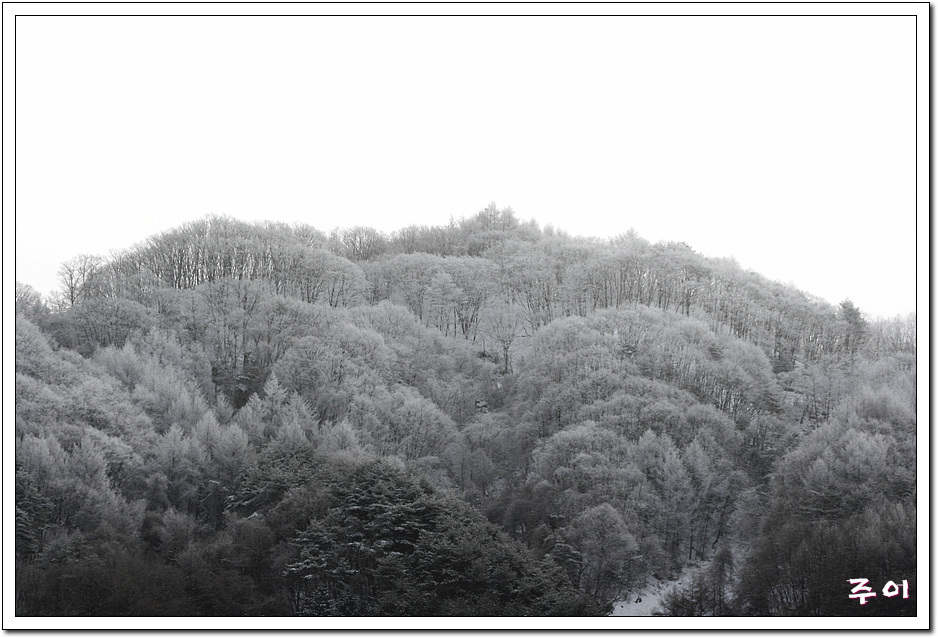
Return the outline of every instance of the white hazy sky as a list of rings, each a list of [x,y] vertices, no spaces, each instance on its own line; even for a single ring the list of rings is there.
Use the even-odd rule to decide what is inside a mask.
[[[682,240],[707,256],[735,256],[741,265],[835,302],[848,297],[871,316],[912,312],[916,301],[916,91],[915,17],[136,17],[21,17],[16,18],[16,278],[45,293],[57,287],[56,272],[61,262],[81,253],[103,254],[130,246],[151,234],[212,213],[250,220],[302,221],[323,230],[362,224],[389,231],[411,224],[439,224],[478,212],[490,202],[576,235],[613,236],[632,228],[648,240]]]

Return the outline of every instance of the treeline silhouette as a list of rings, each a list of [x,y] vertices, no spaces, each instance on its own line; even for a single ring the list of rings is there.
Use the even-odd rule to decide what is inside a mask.
[[[362,226],[325,233],[311,227],[211,217],[170,230],[107,257],[81,255],[61,265],[61,290],[47,299],[19,282],[16,291],[16,614],[24,615],[581,615],[608,613],[627,593],[704,563],[692,586],[666,597],[664,614],[914,615],[916,582],[916,324],[914,316],[871,321],[848,300],[836,306],[679,243],[650,244],[631,231],[610,240],[573,237],[491,205],[475,215],[440,227],[410,226],[389,235]],[[909,583],[910,598],[879,595],[863,606],[849,597],[851,578]]]

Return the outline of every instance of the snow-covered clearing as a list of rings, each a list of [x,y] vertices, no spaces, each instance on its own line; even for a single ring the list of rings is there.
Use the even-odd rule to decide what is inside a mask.
[[[653,616],[655,611],[661,611],[661,602],[667,593],[676,588],[681,588],[690,583],[694,576],[699,572],[709,567],[710,560],[693,566],[687,566],[676,580],[660,580],[652,577],[646,585],[627,593],[625,599],[616,603],[610,616]]]

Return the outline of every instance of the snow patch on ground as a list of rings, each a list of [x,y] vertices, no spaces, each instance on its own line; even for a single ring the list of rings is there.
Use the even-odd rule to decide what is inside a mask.
[[[673,589],[682,588],[690,583],[696,574],[709,567],[710,562],[708,561],[697,565],[686,566],[677,579],[673,580],[661,580],[651,577],[649,582],[645,586],[627,593],[625,599],[615,603],[611,616],[652,616],[656,612],[662,612],[662,602],[665,595]]]

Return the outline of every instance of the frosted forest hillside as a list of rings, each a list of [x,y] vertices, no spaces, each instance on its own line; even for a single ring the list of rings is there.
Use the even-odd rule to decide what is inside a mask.
[[[708,564],[689,586],[666,597],[662,613],[682,615],[915,615],[916,606],[916,317],[871,321],[848,300],[836,306],[679,243],[651,244],[632,232],[610,240],[574,238],[492,206],[443,227],[407,227],[388,235],[362,227],[326,232],[303,226],[208,218],[150,237],[112,256],[78,256],[62,264],[60,292],[44,299],[24,281],[16,286],[16,614],[21,615],[602,615],[649,582],[669,579],[690,565]],[[863,577],[880,593],[861,606],[846,581]],[[882,586],[905,580],[910,596],[886,596]]]

